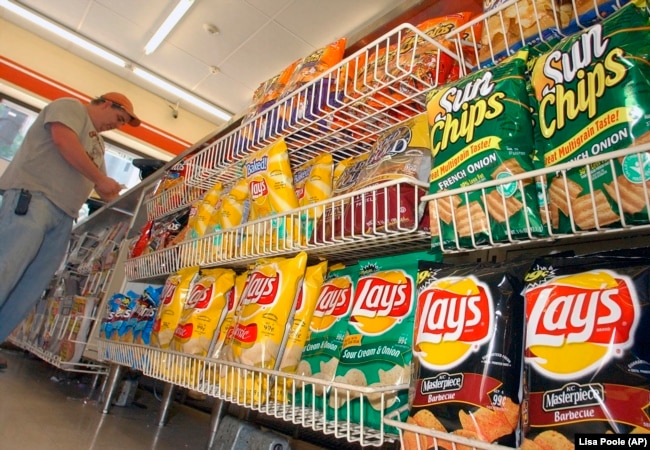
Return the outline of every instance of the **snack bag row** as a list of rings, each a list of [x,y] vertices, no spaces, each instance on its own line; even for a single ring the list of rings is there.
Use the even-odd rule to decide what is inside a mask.
[[[645,326],[648,322],[648,278],[650,267],[647,248],[577,256],[558,255],[507,263],[489,263],[450,265],[419,261],[417,311],[413,342],[412,378],[407,422],[419,427],[488,443],[528,449],[576,449],[576,434],[615,434],[650,433],[646,407],[650,396],[650,354]],[[405,431],[402,442],[405,449],[452,448],[453,444],[442,438],[434,439],[424,434]]]

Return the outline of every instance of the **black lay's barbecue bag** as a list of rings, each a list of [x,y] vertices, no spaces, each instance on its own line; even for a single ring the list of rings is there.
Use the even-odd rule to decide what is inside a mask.
[[[650,402],[650,298],[650,258],[646,257],[650,249],[635,252],[610,252],[595,256],[573,257],[546,257],[537,259],[525,278],[525,313],[526,317],[525,366],[528,403],[528,421],[525,434],[526,444],[532,441],[543,448],[573,448],[575,433],[650,433],[648,410]]]
[[[478,264],[455,266],[420,261],[417,286],[417,310],[413,344],[412,377],[409,395],[410,411],[406,422],[422,427],[482,441],[515,447],[520,446],[520,411],[522,402],[523,318],[522,279],[531,262],[512,264]],[[412,449],[433,447],[433,438],[406,432],[404,436],[405,446]],[[437,444],[451,450],[453,445],[446,441]]]

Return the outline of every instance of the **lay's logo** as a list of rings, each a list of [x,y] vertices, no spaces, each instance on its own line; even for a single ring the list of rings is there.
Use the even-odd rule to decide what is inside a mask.
[[[554,278],[549,282],[526,291],[526,358],[533,368],[544,375],[556,379],[573,379],[591,373],[614,357],[620,357],[633,343],[633,338],[639,319],[639,304],[633,284],[627,277],[605,270]]]
[[[360,333],[368,335],[378,335],[387,331],[400,322],[410,311],[413,300],[414,280],[402,270],[394,270],[380,273],[376,275],[363,277],[358,282],[355,299],[352,308],[350,322]]]
[[[268,276],[259,272],[253,272],[250,276],[248,280],[242,301],[244,306],[254,304],[264,306],[273,304],[278,294],[278,287],[280,284],[278,273],[274,276]]]
[[[341,277],[331,280],[322,286],[320,294],[314,312],[314,318],[311,323],[310,328],[314,331],[319,332],[327,330],[341,318],[346,317],[349,313],[351,305],[353,292],[351,280],[347,277]]]
[[[213,294],[215,282],[216,280],[212,277],[207,277],[202,279],[193,286],[186,300],[185,308],[204,309],[208,307]]]
[[[459,365],[482,345],[490,340],[494,331],[494,319],[493,302],[488,287],[478,279],[471,277],[452,277],[444,278],[433,284],[418,295],[418,313],[415,340],[416,355],[424,366],[433,370],[447,370]]]
[[[268,196],[269,190],[266,182],[263,178],[262,180],[258,180],[252,181],[249,185],[249,189],[251,197],[254,200],[264,197]]]
[[[164,284],[163,289],[161,293],[161,304],[167,305],[171,303],[174,297],[176,291],[177,285],[174,281],[170,279]]]

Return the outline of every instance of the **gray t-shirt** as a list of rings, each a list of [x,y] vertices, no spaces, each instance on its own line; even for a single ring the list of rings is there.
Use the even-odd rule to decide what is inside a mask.
[[[44,108],[28,131],[22,144],[16,155],[0,178],[0,189],[16,189],[21,188],[36,192],[41,192],[51,201],[71,217],[76,218],[81,207],[86,200],[94,187],[93,183],[70,165],[63,157],[54,144],[49,128],[51,123],[58,122],[72,129],[77,135],[86,152],[101,171],[105,174],[104,151],[104,141],[95,129],[84,105],[78,100],[71,98],[62,98],[52,102]]]

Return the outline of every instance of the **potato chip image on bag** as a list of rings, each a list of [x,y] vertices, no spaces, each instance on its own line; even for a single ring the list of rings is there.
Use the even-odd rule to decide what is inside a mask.
[[[645,143],[650,135],[650,121],[648,111],[650,100],[650,68],[647,63],[650,56],[650,35],[647,31],[648,15],[645,9],[629,3],[603,21],[565,39],[535,60],[530,77],[531,90],[534,94],[536,148],[545,167],[571,162],[578,166],[563,173],[550,173],[547,179],[547,201],[554,231],[561,233],[621,226],[622,219],[627,224],[647,223],[649,218],[647,197],[650,178],[650,156],[646,151],[587,166],[578,164],[581,159],[603,154]],[[571,62],[579,54],[585,56]]]
[[[359,269],[357,264],[349,266],[336,265],[330,267],[326,280],[323,282],[309,329],[310,334],[297,367],[296,374],[313,378],[316,382],[312,383],[295,382],[290,401],[299,406],[314,406],[320,410],[326,405],[330,382],[334,380],[342,346],[346,333],[347,325],[354,295],[354,291]]]
[[[384,416],[408,404],[408,390],[394,391],[378,390],[387,386],[404,385],[410,383],[410,368],[412,353],[413,326],[415,318],[415,293],[419,259],[440,260],[441,256],[422,252],[359,260],[360,273],[339,361],[334,382],[360,387],[378,388],[361,399],[355,390],[334,388],[330,390],[326,413],[328,417],[346,420],[375,429],[380,428]],[[386,427],[386,432],[397,433],[392,427]],[[407,412],[404,408],[404,418]]]
[[[520,416],[523,397],[523,365],[524,305],[521,293],[524,275],[530,266],[530,262],[449,265],[420,260],[418,273],[417,309],[413,340],[412,383],[409,392],[410,416],[412,421],[428,413],[440,424],[435,429],[486,442],[518,448],[521,443],[521,425]],[[446,448],[453,448],[445,443],[440,445]]]
[[[472,247],[490,242],[498,242],[544,235],[545,231],[540,214],[536,184],[522,181],[507,181],[512,175],[533,170],[534,139],[531,132],[532,124],[525,74],[527,52],[523,50],[497,66],[477,71],[458,81],[430,91],[427,97],[427,110],[434,163],[430,175],[430,193],[435,194],[476,185],[486,181],[503,180],[499,185],[433,200],[429,206],[433,246],[445,248]]]

